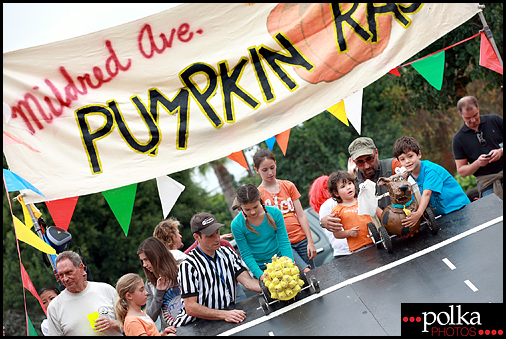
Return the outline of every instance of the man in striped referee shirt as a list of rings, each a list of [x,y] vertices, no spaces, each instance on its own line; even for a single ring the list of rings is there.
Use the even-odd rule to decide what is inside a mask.
[[[176,327],[190,323],[199,318],[210,320],[223,320],[236,323],[242,322],[246,318],[246,314],[243,310],[233,309],[235,302],[236,280],[242,283],[248,290],[261,293],[259,281],[250,276],[244,263],[230,247],[220,247],[220,227],[225,225],[217,222],[212,214],[201,212],[194,215],[191,220],[191,230],[198,245],[179,266],[178,279],[184,306],[174,322]]]

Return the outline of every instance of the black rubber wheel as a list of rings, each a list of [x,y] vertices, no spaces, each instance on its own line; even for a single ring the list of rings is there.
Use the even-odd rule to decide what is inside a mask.
[[[377,248],[381,248],[381,243],[379,243],[381,239],[381,238],[376,227],[373,223],[367,223],[368,228],[375,243]]]
[[[438,233],[439,227],[435,218],[435,215],[433,209],[429,204],[423,214],[424,219],[425,217],[426,223],[430,233],[434,235]]]
[[[270,311],[269,307],[263,297],[260,297],[259,300],[260,305],[265,315],[271,314],[270,313]]]
[[[320,293],[320,288],[319,283],[315,277],[311,277],[310,280],[311,280],[311,284],[313,288],[314,293],[316,293],[316,294]]]
[[[388,253],[392,253],[393,249],[393,245],[390,237],[385,227],[384,226],[380,226],[382,227],[379,227],[379,233],[383,241],[382,242],[383,247]]]
[[[269,303],[273,301],[274,299],[271,298],[271,294],[268,288],[266,287],[264,282],[260,280],[259,282],[262,292],[263,299],[264,299],[266,303]]]
[[[302,288],[309,285],[310,283],[306,275],[303,271],[303,270],[299,264],[296,264],[299,270],[299,277],[304,281],[304,285],[300,288]]]

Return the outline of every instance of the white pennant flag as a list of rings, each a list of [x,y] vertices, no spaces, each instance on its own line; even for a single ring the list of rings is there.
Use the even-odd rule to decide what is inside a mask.
[[[168,215],[178,198],[181,193],[186,187],[168,176],[164,175],[166,176],[156,177],[158,190],[163,212],[164,220]]]
[[[361,89],[344,99],[344,103],[345,107],[346,115],[349,121],[353,126],[360,136],[361,132],[361,123],[362,109],[363,89]]]

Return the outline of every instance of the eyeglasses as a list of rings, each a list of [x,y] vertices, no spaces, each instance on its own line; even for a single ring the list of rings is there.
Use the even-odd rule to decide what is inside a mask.
[[[483,131],[481,132],[476,132],[476,135],[480,144],[482,145],[480,146],[485,146],[487,142],[486,141],[483,137]]]
[[[365,163],[366,162],[370,164],[374,161],[375,157],[375,155],[370,155],[372,156],[369,156],[363,160],[356,160],[355,162],[357,166],[363,166]]]

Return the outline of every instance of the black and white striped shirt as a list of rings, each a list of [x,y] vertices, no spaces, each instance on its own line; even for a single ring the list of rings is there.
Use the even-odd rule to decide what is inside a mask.
[[[198,296],[197,302],[202,305],[214,309],[224,309],[235,302],[236,282],[237,276],[247,269],[243,262],[231,248],[221,246],[215,253],[214,258],[206,255],[197,247],[191,251],[186,259],[182,261],[179,267],[178,278],[179,285],[181,289],[181,298],[186,298],[194,296]],[[197,319],[188,315],[184,306],[176,319],[174,325],[176,327],[187,324]]]

